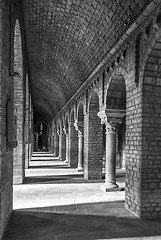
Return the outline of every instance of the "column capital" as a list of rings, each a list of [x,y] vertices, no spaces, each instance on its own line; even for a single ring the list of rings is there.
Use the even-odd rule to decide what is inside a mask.
[[[57,131],[57,135],[60,136],[60,128],[58,128]]]
[[[52,132],[52,136],[56,135],[57,134],[57,130],[54,128]]]
[[[78,122],[77,118],[76,120],[75,118],[74,126],[76,130],[77,132],[78,130],[78,134],[81,135],[82,135],[83,127],[83,122]]]
[[[63,126],[63,130],[66,136],[67,134],[68,136],[68,130],[66,125]]]
[[[117,125],[122,123],[123,116],[124,117],[126,114],[126,110],[118,109],[106,109],[97,113],[98,117],[101,118],[101,123],[106,125],[106,131],[109,132],[115,132],[116,130]]]

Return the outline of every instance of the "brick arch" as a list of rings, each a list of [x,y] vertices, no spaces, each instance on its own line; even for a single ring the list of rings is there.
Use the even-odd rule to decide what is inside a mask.
[[[64,117],[64,124],[66,128],[67,134],[69,131],[69,112],[67,112]]]
[[[140,214],[142,217],[146,216],[150,217],[152,216],[159,217],[161,213],[161,209],[157,210],[155,207],[151,212],[149,209],[154,208],[152,202],[155,202],[156,206],[160,204],[160,200],[156,196],[160,193],[160,189],[161,179],[160,180],[161,169],[160,165],[158,161],[161,157],[161,126],[160,122],[161,102],[161,38],[161,28],[156,31],[156,32],[149,40],[147,48],[143,57],[140,74],[140,83],[142,83],[141,102],[141,111],[142,123],[141,130],[142,136],[141,149],[142,153],[141,164],[141,176],[142,176],[140,185],[142,194],[139,200],[141,203],[141,207]],[[153,194],[155,190],[155,196]],[[146,207],[148,203],[148,209]],[[148,158],[148,163],[146,162]]]
[[[35,131],[38,131],[38,128],[41,123],[47,126],[48,125],[46,121],[44,120],[46,119],[38,119],[40,120],[36,121],[35,126]]]
[[[113,72],[112,73],[110,77],[110,80],[106,89],[106,96],[105,94],[106,100],[105,98],[106,109],[121,109],[126,110],[126,89],[127,77],[127,73],[125,69],[120,67]],[[122,124],[118,125],[117,132],[117,143],[116,166],[120,168],[125,168],[126,158],[126,115],[122,120]]]
[[[95,89],[91,91],[89,95],[87,109],[87,114],[89,111],[89,109],[92,97],[95,95],[96,96],[97,94],[98,100],[98,104],[100,109],[99,100],[99,91],[96,87]],[[99,110],[98,109],[98,111],[99,111]]]
[[[70,121],[73,117],[73,119],[76,119],[77,111],[77,109],[76,104],[73,104],[70,109],[69,113]]]
[[[14,72],[21,74],[22,77],[23,73],[23,55],[22,44],[23,46],[22,41],[22,37],[20,23],[18,19],[15,20],[14,33]]]
[[[142,63],[140,69],[140,81],[141,83],[145,83],[157,85],[161,85],[161,80],[157,79],[159,76],[158,74],[154,74],[154,72],[161,72],[161,68],[158,66],[160,65],[159,60],[161,57],[161,27],[150,40],[148,45],[147,48],[146,50],[145,48],[145,55],[143,56]],[[153,71],[153,75],[148,72]],[[153,80],[152,78],[153,76]]]
[[[125,69],[120,67],[119,67],[111,74],[110,79],[107,85],[106,89],[105,98],[105,102],[106,108],[124,109],[126,109],[126,87],[127,73]]]
[[[74,109],[71,109],[70,113],[69,117],[70,115],[70,120],[73,120],[74,122],[75,117],[75,113]]]
[[[60,131],[61,125],[61,119],[59,117],[56,122],[57,130]]]
[[[68,121],[69,123],[70,114],[68,110],[65,114],[65,117],[64,115],[65,122]]]
[[[77,111],[77,117],[79,122],[80,111],[82,113],[80,114],[84,116],[81,117],[84,118],[85,109],[84,102],[82,100],[78,102]]]

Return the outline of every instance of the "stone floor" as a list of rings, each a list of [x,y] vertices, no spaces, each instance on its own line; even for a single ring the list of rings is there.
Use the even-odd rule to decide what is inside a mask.
[[[101,190],[105,180],[97,181],[88,181],[84,180],[82,174],[75,171],[75,169],[71,169],[64,163],[46,153],[40,156],[37,154],[34,155],[30,164],[30,168],[26,170],[26,176],[24,185],[14,185],[14,203],[13,201],[14,210],[3,240],[74,240],[99,239],[136,240],[134,239],[143,240],[147,239],[161,240],[161,221],[147,221],[139,220],[124,209],[124,191],[106,193]],[[117,181],[120,187],[124,188],[124,171],[117,170]]]

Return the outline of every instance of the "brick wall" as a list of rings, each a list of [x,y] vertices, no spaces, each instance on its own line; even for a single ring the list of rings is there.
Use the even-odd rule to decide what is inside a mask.
[[[128,210],[132,211],[135,215],[140,216],[140,197],[141,191],[140,187],[141,179],[141,166],[142,156],[141,158],[142,150],[142,138],[141,134],[142,130],[142,96],[141,98],[142,92],[142,85],[137,86],[135,79],[135,40],[131,38],[131,45],[129,51],[128,49],[127,58],[129,62],[127,65],[127,72],[128,70],[126,81],[126,91],[127,89],[126,96],[126,161],[125,184],[125,206]]]
[[[0,32],[1,36],[0,41],[0,137],[1,135],[0,142],[0,240],[8,222],[12,209],[12,201],[13,197],[12,192],[12,163],[13,159],[12,148],[8,148],[6,142],[7,144],[6,133],[6,103],[9,99],[13,104],[13,85],[12,87],[13,77],[9,76],[10,68],[9,70],[10,54],[10,25],[9,18],[10,20],[9,9],[9,0],[0,0]]]
[[[142,122],[142,156],[141,189],[141,217],[161,217],[161,76],[161,30],[160,32],[160,38],[156,42],[151,51],[146,62],[144,73],[143,81],[142,98],[143,103]]]
[[[87,179],[101,179],[102,177],[102,161],[103,157],[102,146],[102,127],[101,122],[97,115],[97,114],[99,110],[99,100],[97,94],[94,92],[91,98],[89,107],[89,111],[86,115],[85,113],[84,122],[84,177]]]

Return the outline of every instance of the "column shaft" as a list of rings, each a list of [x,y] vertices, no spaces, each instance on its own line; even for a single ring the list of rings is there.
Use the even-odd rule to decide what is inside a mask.
[[[79,143],[78,141],[79,146],[78,159],[78,166],[76,170],[79,171],[83,171],[83,137],[82,133],[78,133]]]
[[[116,133],[112,132],[106,132],[106,169],[105,184],[105,188],[108,189],[115,188],[119,186],[116,183],[116,177],[115,179],[116,171]]]

